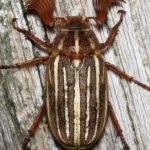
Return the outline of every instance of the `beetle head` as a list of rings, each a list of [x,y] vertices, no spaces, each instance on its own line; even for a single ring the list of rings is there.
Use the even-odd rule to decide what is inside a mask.
[[[60,30],[65,31],[72,31],[76,30],[83,31],[89,31],[90,29],[90,27],[88,23],[86,21],[85,23],[85,18],[84,18],[81,16],[68,16],[62,19],[60,20],[62,21],[57,22],[56,25]]]

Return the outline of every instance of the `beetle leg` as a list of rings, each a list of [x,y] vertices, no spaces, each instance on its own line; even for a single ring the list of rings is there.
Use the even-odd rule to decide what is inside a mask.
[[[46,105],[44,101],[42,105],[43,106],[41,106],[37,116],[36,117],[29,130],[28,129],[28,133],[25,137],[22,145],[22,150],[28,150],[29,148],[27,146],[28,142],[29,142],[31,137],[33,137],[35,132],[39,125],[42,118],[46,113]]]
[[[35,65],[41,63],[48,62],[49,58],[50,57],[39,57],[41,58],[37,58],[23,62],[14,64],[12,65],[0,65],[0,69],[9,69],[18,68],[18,69],[27,67]]]
[[[101,43],[100,45],[100,49],[103,51],[100,53],[105,53],[107,48],[112,44],[118,32],[118,29],[121,24],[123,20],[123,17],[126,12],[124,10],[120,10],[117,12],[121,14],[120,19],[117,24],[113,27],[109,36],[106,41],[103,45]]]
[[[52,44],[48,42],[45,42],[40,39],[34,35],[30,32],[24,29],[19,28],[16,24],[16,19],[15,17],[12,21],[12,25],[14,29],[15,29],[19,32],[23,33],[26,37],[35,43],[39,46],[44,46],[44,47],[49,49],[52,48]]]
[[[135,77],[130,76],[124,72],[114,65],[108,62],[105,62],[105,63],[108,68],[109,69],[116,73],[118,75],[122,78],[123,78],[130,82],[133,82],[139,86],[140,86],[145,89],[150,91],[150,86],[147,85],[142,83],[135,79],[133,78]]]
[[[124,150],[129,150],[130,149],[124,137],[122,132],[124,131],[122,130],[120,125],[118,121],[112,106],[109,100],[108,102],[108,107],[110,116],[112,120],[114,126],[116,130],[118,136],[120,137]]]
[[[106,20],[107,18],[108,12],[110,8],[113,4],[119,4],[121,2],[125,2],[125,0],[93,0],[93,5],[96,13],[96,17],[97,23],[98,25],[102,25]]]

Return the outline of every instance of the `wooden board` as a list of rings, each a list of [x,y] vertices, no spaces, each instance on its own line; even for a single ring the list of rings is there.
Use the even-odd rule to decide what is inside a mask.
[[[24,136],[35,117],[42,102],[42,90],[45,84],[44,81],[45,67],[41,66],[38,66],[27,69],[17,70],[18,69],[10,70],[5,70],[0,72],[0,150],[17,150],[21,149],[21,142]],[[119,33],[113,45],[104,57],[108,61],[119,67],[130,75],[143,82],[150,85],[150,16],[149,18],[150,10],[150,1],[146,0],[131,0],[124,4],[123,4],[118,7],[113,7],[110,11],[107,24],[105,24],[101,30],[94,29],[95,32],[100,42],[104,42],[113,26],[119,20],[119,15],[117,15],[117,11],[124,8],[127,13],[122,25],[121,25]],[[111,72],[108,72],[109,86],[109,98],[112,103],[120,123],[123,129],[125,137],[132,150],[146,150],[150,149],[150,92],[147,91],[133,84],[119,78]],[[0,0],[0,64],[12,64],[23,61],[32,59],[32,58],[46,55],[38,50],[39,48],[34,45],[23,36],[14,30],[11,25],[12,18],[18,18],[18,26],[22,27],[33,32],[37,36],[42,39],[46,40],[45,31],[47,32],[48,36],[51,40],[54,38],[55,34],[47,29],[44,30],[43,26],[36,16],[30,16],[24,17],[23,13],[25,0]],[[56,6],[57,10],[54,16],[76,15],[91,16],[95,16],[92,5],[92,0],[56,0]],[[56,150],[60,149],[55,143],[48,130],[45,117],[43,119],[34,138],[32,138],[30,145],[32,150],[38,149],[39,150]],[[104,150],[120,150],[122,147],[120,140],[117,136],[111,122],[109,117],[104,134],[102,138],[93,150],[103,149]]]

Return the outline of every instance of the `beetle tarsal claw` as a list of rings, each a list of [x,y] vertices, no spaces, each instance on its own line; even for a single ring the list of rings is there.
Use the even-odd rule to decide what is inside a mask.
[[[123,15],[127,14],[126,13],[126,11],[122,10],[120,10],[116,13]]]
[[[15,28],[16,30],[17,26],[16,24],[17,18],[13,18],[12,20],[12,24],[13,28]]]
[[[13,18],[12,23],[13,28],[17,30],[19,32],[24,32],[24,30],[18,27],[17,24],[17,18]]]
[[[19,18],[14,18],[13,17],[12,22],[17,22],[15,21]]]
[[[27,133],[27,134],[24,139],[22,147],[22,150],[29,150],[31,149],[27,146],[30,141],[31,136],[30,133]]]
[[[130,150],[130,149],[127,143],[126,142],[126,141],[122,133],[121,133],[120,137],[123,147],[124,150]]]

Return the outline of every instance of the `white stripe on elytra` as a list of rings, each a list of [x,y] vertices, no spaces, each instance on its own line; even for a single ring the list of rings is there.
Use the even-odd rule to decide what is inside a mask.
[[[55,59],[54,64],[54,75],[55,89],[55,105],[56,119],[56,124],[58,132],[58,134],[62,141],[64,141],[62,138],[62,136],[60,132],[59,122],[58,111],[58,73],[59,61],[59,57],[58,55]],[[62,49],[63,47],[63,45],[65,38],[62,38],[59,43],[58,45],[58,49]]]
[[[100,77],[99,79],[100,72],[99,61],[97,57],[95,55],[94,57],[96,72],[96,101],[97,105],[96,108],[97,112],[96,115],[97,113],[96,118],[96,122],[95,129],[93,137],[90,142],[94,141],[93,140],[96,136],[97,131],[98,127],[99,113],[99,104],[100,106],[99,102],[100,104],[99,99],[99,83]]]
[[[55,89],[55,105],[56,119],[56,124],[59,136],[63,141],[60,131],[59,123],[58,110],[58,70],[59,60],[59,56],[57,56],[54,63],[54,75]]]
[[[63,44],[64,44],[65,37],[61,39],[58,45],[58,48],[59,50],[63,48]],[[66,35],[66,34],[65,33],[65,35]]]
[[[75,31],[74,39],[75,41],[75,52],[78,53],[79,53],[79,31]]]
[[[102,77],[102,81],[101,81],[103,85],[105,82],[105,78],[106,78],[105,74],[106,70],[106,67],[103,63],[103,70]]]
[[[49,64],[47,68],[48,69],[46,73],[46,97],[47,109],[48,117],[49,123],[51,128],[52,127],[50,113],[51,115],[50,110],[50,105],[49,92],[49,84],[51,84],[51,71]],[[49,74],[49,75],[48,76],[48,74]],[[50,83],[49,81],[50,80]],[[49,79],[49,78],[50,78],[50,79]]]
[[[80,144],[80,93],[79,78],[79,70],[75,70],[75,85],[74,89],[75,93],[74,102],[74,144],[79,146]]]
[[[90,113],[90,83],[91,69],[92,68],[88,67],[87,81],[87,105],[86,114],[87,118],[86,119],[86,129],[85,136],[85,140],[87,140],[89,132],[89,127]]]
[[[90,38],[89,37],[89,41],[92,49],[95,49],[95,45],[92,39]]]
[[[80,84],[79,77],[79,70],[75,69],[75,81],[74,94],[75,92],[74,101],[74,144],[79,146],[80,144],[80,87],[79,82]],[[75,31],[74,39],[75,41],[75,52],[78,53],[79,53],[79,32],[77,31]],[[76,60],[78,59],[74,60],[74,66],[78,68],[80,63],[80,60]]]
[[[68,91],[67,83],[66,70],[64,66],[63,68],[64,81],[64,85],[65,97],[65,113],[66,127],[66,134],[68,139],[69,137],[69,119],[68,115],[69,113],[67,103],[68,96],[67,95],[67,89]]]
[[[78,55],[79,51],[79,31],[75,31],[74,39],[75,41],[75,51]],[[74,65],[76,68],[79,67],[80,62],[81,61],[77,59],[75,60],[74,61]]]

